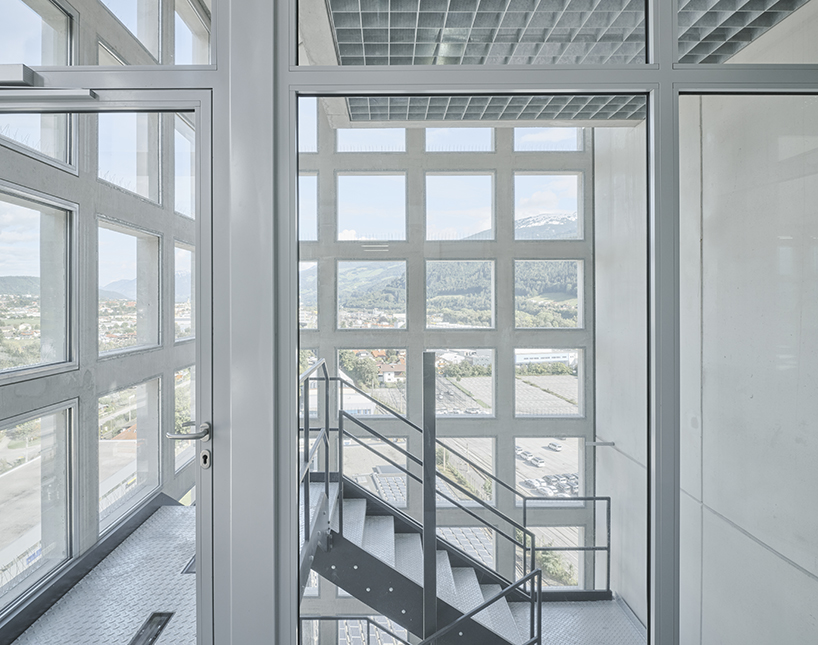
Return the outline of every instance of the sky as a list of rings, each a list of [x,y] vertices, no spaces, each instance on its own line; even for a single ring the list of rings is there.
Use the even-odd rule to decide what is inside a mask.
[[[298,152],[317,152],[317,99],[314,97],[300,97],[298,105]]]
[[[100,227],[99,232],[99,286],[103,288],[110,283],[120,280],[133,280],[137,278],[137,240],[135,236]]]
[[[561,213],[570,214],[578,211],[578,175],[516,174],[514,187],[515,193],[515,220],[547,213]]]
[[[193,130],[182,118],[177,115],[174,121],[175,125],[174,136],[175,172],[175,211],[194,218],[193,192],[194,172],[193,144],[187,136],[193,137]]]
[[[39,114],[0,114],[0,135],[8,138],[30,148],[62,161],[66,161],[67,125],[67,114],[50,115],[45,117]],[[46,131],[46,138],[43,140],[43,121],[54,124],[55,130]]]
[[[492,128],[426,128],[426,135],[425,149],[428,152],[493,151]]]
[[[192,273],[192,260],[193,254],[191,250],[178,247],[175,247],[174,262],[174,270],[176,273],[183,272]]]
[[[56,61],[50,60],[43,61],[42,54],[42,39],[43,23],[42,18],[21,0],[0,0],[0,64],[15,64],[24,63],[28,65],[63,64],[64,58]]]
[[[350,129],[338,128],[337,133],[337,152],[402,152],[406,150],[406,131],[402,128]]]
[[[338,240],[406,240],[406,177],[402,174],[394,175],[338,175]]]
[[[40,224],[41,215],[39,211],[8,203],[0,195],[0,276],[40,276],[39,250]]]
[[[139,167],[137,158],[145,153],[144,146],[139,146],[139,131],[147,128],[149,120],[158,118],[158,114],[116,113],[101,113],[99,117],[99,149],[98,176],[104,180],[148,198],[157,197],[150,194],[149,179],[146,174],[149,169]],[[158,158],[158,141],[152,141],[150,153]],[[158,170],[158,164],[152,170]],[[144,174],[140,178],[140,171]]]
[[[514,151],[575,151],[580,149],[579,138],[580,129],[563,127],[539,128],[524,127],[514,129]]]
[[[317,240],[317,175],[300,175],[299,178],[299,240],[306,241]]]
[[[484,231],[490,231],[485,239],[493,238],[492,228],[493,194],[493,175],[426,175],[426,239],[431,240],[457,240]]]

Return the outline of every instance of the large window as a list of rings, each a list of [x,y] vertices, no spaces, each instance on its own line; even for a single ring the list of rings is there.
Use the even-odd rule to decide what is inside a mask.
[[[0,147],[0,409],[0,613],[63,564],[82,555],[104,534],[116,529],[159,490],[179,500],[193,485],[194,443],[165,440],[165,433],[196,419],[196,321],[195,310],[197,245],[196,229],[200,208],[194,158],[196,135],[192,114],[135,110],[76,114],[2,113]],[[68,142],[81,142],[79,151],[73,150]],[[50,145],[65,144],[61,152]]]

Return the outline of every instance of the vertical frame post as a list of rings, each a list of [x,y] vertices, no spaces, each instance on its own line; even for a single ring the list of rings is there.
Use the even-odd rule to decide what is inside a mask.
[[[432,636],[437,630],[436,555],[436,451],[435,352],[425,351],[423,355],[423,634],[425,638]]]

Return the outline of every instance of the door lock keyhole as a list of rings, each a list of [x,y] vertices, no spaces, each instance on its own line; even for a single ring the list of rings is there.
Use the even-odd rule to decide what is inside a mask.
[[[209,469],[211,466],[212,457],[211,459],[211,452],[208,450],[202,450],[200,454],[200,464],[203,469]]]

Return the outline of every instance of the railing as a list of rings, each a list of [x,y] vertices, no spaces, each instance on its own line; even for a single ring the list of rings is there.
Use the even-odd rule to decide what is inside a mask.
[[[325,360],[320,359],[299,377],[300,402],[300,413],[303,420],[303,426],[299,428],[299,432],[302,448],[299,472],[299,486],[302,492],[303,503],[299,507],[304,516],[304,544],[308,544],[313,533],[310,515],[311,504],[310,495],[310,484],[313,461],[320,447],[324,446],[324,494],[329,504],[333,502],[330,498],[330,455],[329,444],[330,422],[330,379]],[[320,381],[324,383],[324,424],[311,447],[310,408],[310,381]],[[342,464],[339,464],[339,473],[342,473]],[[320,376],[312,376],[321,370]]]
[[[542,603],[538,600],[541,596],[542,582],[541,571],[537,569],[513,583],[477,607],[466,613],[447,626],[439,630],[431,636],[422,641],[417,645],[432,645],[451,632],[457,629],[467,621],[501,599],[509,595],[513,590],[518,588],[523,589],[527,583],[531,582],[534,589],[533,583],[536,578],[537,583],[536,587],[540,593],[536,594],[532,592],[530,596],[529,627],[529,639],[520,645],[542,645]]]
[[[606,583],[605,592],[610,595],[611,567],[611,559],[610,555],[611,545],[611,498],[607,496],[562,498],[546,497],[533,497],[525,496],[523,503],[523,510],[524,524],[527,524],[527,505],[529,501],[534,502],[542,501],[549,502],[593,502],[606,502],[606,544],[598,546],[558,546],[534,547],[535,553],[542,552],[606,552]]]
[[[317,643],[305,643],[303,638],[304,634],[304,622],[313,621],[330,621],[334,622],[347,621],[358,621],[362,623],[366,623],[366,637],[362,645],[370,645],[370,636],[373,627],[374,628],[390,636],[396,644],[403,645],[410,645],[408,641],[398,636],[393,632],[380,624],[369,616],[339,615],[328,616],[322,615],[302,615],[300,618],[301,628],[299,631],[299,645],[317,645]]]

